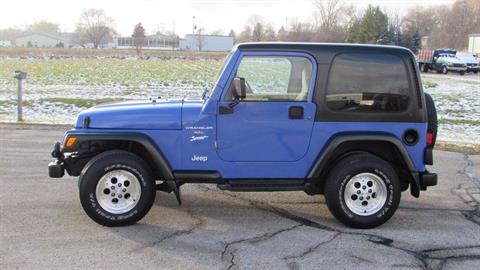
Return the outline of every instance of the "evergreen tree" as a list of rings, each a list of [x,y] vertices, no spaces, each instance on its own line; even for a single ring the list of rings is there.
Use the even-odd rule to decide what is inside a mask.
[[[349,33],[349,41],[357,43],[368,43],[375,44],[379,43],[386,44],[385,42],[389,37],[390,34],[388,30],[388,16],[380,10],[380,7],[369,6],[366,11],[363,17],[355,21],[351,27]]]

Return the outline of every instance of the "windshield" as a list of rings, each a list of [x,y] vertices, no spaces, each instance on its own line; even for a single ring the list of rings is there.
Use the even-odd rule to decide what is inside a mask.
[[[215,86],[217,82],[218,82],[219,78],[223,72],[233,53],[233,51],[231,51],[226,57],[223,63],[221,68],[218,71],[215,77]],[[202,99],[204,99],[209,96],[209,94],[211,90],[211,88],[206,88],[202,96]]]
[[[444,57],[453,58],[455,57],[455,54],[443,53],[439,54],[440,57]]]

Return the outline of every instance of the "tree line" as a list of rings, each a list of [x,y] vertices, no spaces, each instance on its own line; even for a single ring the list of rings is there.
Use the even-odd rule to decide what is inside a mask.
[[[480,33],[480,0],[456,0],[452,5],[420,6],[409,9],[405,15],[401,16],[397,13],[384,11],[378,6],[369,6],[365,9],[360,9],[345,0],[314,0],[315,10],[310,18],[303,20],[296,18],[277,29],[261,16],[257,15],[250,16],[247,23],[239,33],[231,30],[229,35],[235,38],[235,43],[246,42],[274,41],[311,42],[343,42],[396,45],[407,47],[416,52],[421,46],[421,37],[428,37],[430,48],[445,47],[460,49],[466,48],[468,35],[474,33]],[[106,15],[105,10],[95,9],[87,9],[82,12],[75,29],[75,42],[82,46],[89,44],[95,48],[111,41],[116,34],[112,18]],[[0,40],[13,40],[26,31],[31,32],[58,33],[60,29],[58,24],[42,20],[28,26],[24,29],[11,28],[7,29],[0,29]],[[141,24],[137,24],[134,29],[133,34],[136,49],[140,51],[145,35],[145,30]],[[198,28],[195,34],[223,34],[223,30],[216,30],[208,32],[203,28]]]
[[[325,42],[344,42],[378,44],[398,45],[406,47],[416,52],[421,46],[421,37],[428,37],[430,48],[445,47],[463,49],[467,46],[468,35],[474,33],[480,33],[480,0],[458,0],[451,6],[446,5],[422,7],[416,7],[409,9],[405,15],[401,16],[397,13],[387,12],[376,6],[369,6],[364,10],[360,10],[355,6],[345,1],[339,0],[314,0],[316,10],[311,18],[307,21],[293,20],[287,25],[281,27],[276,32],[273,26],[260,16],[251,16],[242,31],[237,34],[232,30],[229,34],[235,37],[236,42],[276,41]]]
[[[75,26],[75,31],[70,38],[79,46],[84,46],[88,45],[97,48],[104,44],[111,42],[116,34],[112,18],[106,15],[105,11],[101,9],[84,9],[81,14],[80,17]],[[20,28],[14,28],[0,29],[0,40],[8,40],[13,41],[18,37],[27,32],[56,34],[60,33],[60,28],[59,24],[53,23],[46,20],[40,20],[22,29]]]

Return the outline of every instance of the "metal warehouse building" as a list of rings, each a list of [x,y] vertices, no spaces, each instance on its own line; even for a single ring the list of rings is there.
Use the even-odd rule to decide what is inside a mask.
[[[179,44],[179,40],[177,36],[171,35],[152,35],[144,37],[143,48],[146,49],[171,49],[178,48]],[[132,37],[119,37],[114,40],[117,48],[135,48],[134,38]]]
[[[234,44],[234,38],[230,36],[216,35],[201,35],[187,34],[184,39],[181,39],[179,44],[180,50],[197,51],[230,51]]]
[[[69,33],[26,33],[16,38],[15,41],[16,46],[21,47],[53,47],[57,46],[62,45],[67,48],[75,44],[73,40],[75,34]]]
[[[470,36],[469,34],[468,51],[469,52],[475,55],[480,55],[480,34],[471,34]]]

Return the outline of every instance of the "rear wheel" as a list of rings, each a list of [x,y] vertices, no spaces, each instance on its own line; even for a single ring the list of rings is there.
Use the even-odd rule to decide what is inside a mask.
[[[463,75],[461,76],[465,75],[465,71],[460,71],[460,75]]]
[[[325,194],[327,205],[332,214],[341,222],[346,225],[353,228],[360,228],[364,229],[377,227],[390,219],[398,207],[401,195],[401,186],[396,172],[388,162],[373,155],[366,153],[354,154],[343,159],[335,166],[328,176],[325,188]]]
[[[441,70],[441,73],[444,74],[448,74],[448,68],[445,66],[443,66]]]
[[[82,207],[89,217],[99,224],[107,226],[120,226],[133,224],[145,216],[153,204],[155,197],[155,183],[149,168],[143,160],[134,154],[124,151],[108,151],[100,154],[87,163],[80,176],[79,183],[79,191]]]
[[[426,64],[422,64],[421,67],[421,71],[425,73],[427,73],[429,69],[427,65]]]

